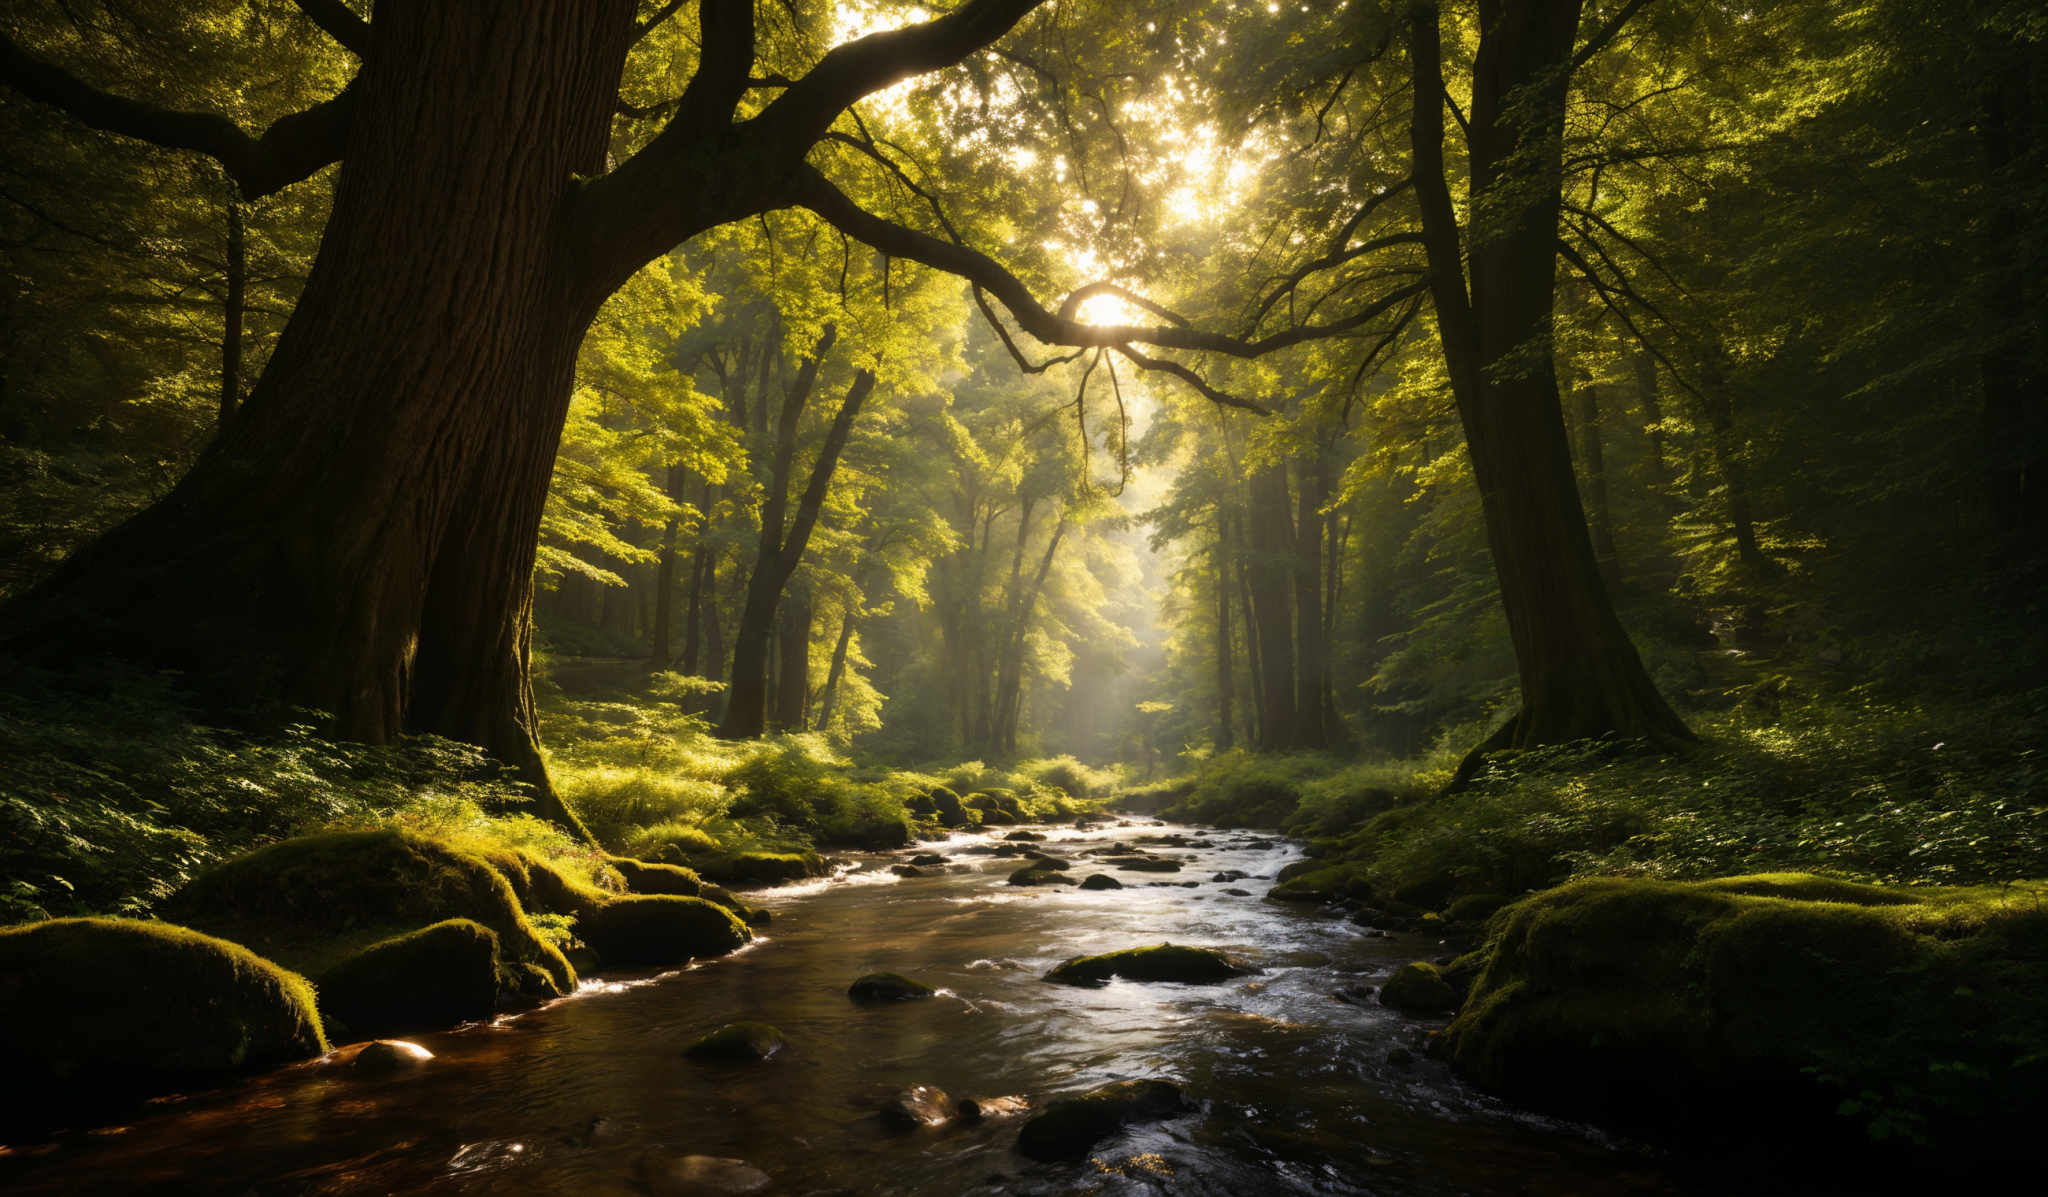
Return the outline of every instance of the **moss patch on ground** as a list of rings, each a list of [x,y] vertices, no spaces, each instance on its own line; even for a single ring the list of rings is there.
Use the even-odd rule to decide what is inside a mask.
[[[169,924],[112,918],[69,918],[0,929],[0,1077],[0,1126],[43,1126],[98,1105],[221,1080],[319,1054],[328,1048],[311,987],[305,979],[232,942]]]
[[[506,875],[480,855],[405,830],[326,833],[283,841],[230,860],[201,874],[165,904],[166,913],[194,927],[246,945],[308,975],[320,976],[369,946],[450,918],[470,919],[494,932],[508,977],[536,997],[573,992],[576,975],[560,951],[537,932]],[[531,887],[536,872],[528,861],[527,882]]]
[[[1856,1134],[1986,1158],[2032,1141],[2026,1125],[2048,1102],[2048,884],[1947,888],[1887,888],[1804,874],[1763,874],[1692,883],[1606,878],[1580,880],[1530,897],[1497,915],[1486,968],[1438,1046],[1462,1072],[1484,1086],[1535,1106],[1687,1132],[1762,1125],[1783,1133]]]

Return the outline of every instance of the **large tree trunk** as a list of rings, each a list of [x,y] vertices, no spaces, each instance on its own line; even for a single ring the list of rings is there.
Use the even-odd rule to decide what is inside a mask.
[[[780,670],[776,690],[774,724],[777,730],[795,732],[807,731],[812,613],[811,594],[807,584],[799,584],[786,596],[778,623]]]
[[[1324,498],[1322,469],[1312,455],[1298,462],[1297,510],[1293,541],[1295,551],[1292,575],[1295,605],[1296,652],[1295,691],[1296,725],[1294,747],[1320,750],[1330,746],[1324,720],[1329,664],[1324,629],[1321,556],[1323,535],[1321,507]]]
[[[1215,566],[1214,575],[1215,597],[1217,716],[1214,748],[1219,752],[1230,751],[1234,745],[1233,718],[1233,656],[1230,611],[1230,596],[1232,579],[1227,507],[1220,497],[1215,508]]]
[[[1442,347],[1463,425],[1520,677],[1522,706],[1517,714],[1467,758],[1457,780],[1468,780],[1485,751],[1611,735],[1670,742],[1691,734],[1657,691],[1617,616],[1601,577],[1578,496],[1560,401],[1551,339],[1565,98],[1581,6],[1578,0],[1480,0],[1481,37],[1474,65],[1468,140],[1476,228],[1469,239],[1470,293],[1466,291],[1461,240],[1442,155],[1443,90],[1436,5],[1422,2],[1411,7],[1414,166]]]
[[[328,710],[338,733],[379,743],[410,729],[474,742],[516,765],[541,792],[540,811],[573,823],[547,786],[536,743],[529,666],[532,559],[579,342],[604,293],[562,235],[574,177],[602,170],[614,93],[633,24],[627,0],[568,6],[525,0],[502,4],[380,5],[327,231],[299,304],[248,401],[170,495],[81,553],[10,612],[9,649],[67,656],[89,646],[132,661],[178,670],[208,700],[240,708],[268,701]]]
[[[1253,616],[1257,630],[1261,696],[1259,748],[1263,751],[1281,751],[1296,745],[1295,667],[1290,604],[1292,561],[1292,522],[1284,465],[1275,463],[1262,468],[1250,479],[1250,524],[1255,549],[1247,553]]]
[[[1986,493],[1994,530],[2024,556],[2039,557],[2048,543],[2048,376],[2041,357],[2048,351],[2048,304],[2041,299],[2041,215],[2023,202],[2040,167],[2036,110],[2037,69],[2018,65],[2005,69],[1985,91],[1979,138],[1994,187],[1986,223],[1990,281],[1987,327],[2003,330],[1980,361],[1983,396],[1982,427]]]
[[[1609,502],[1608,483],[1601,429],[1601,411],[1595,386],[1581,374],[1575,374],[1572,388],[1581,449],[1579,457],[1583,482],[1583,499],[1589,518],[1589,529],[1602,579],[1610,589],[1618,589],[1620,584],[1619,562]]]
[[[671,663],[677,564],[677,542],[679,531],[679,518],[671,517],[664,526],[655,577],[650,652],[652,668],[658,671],[668,669]],[[666,471],[666,492],[671,499],[680,502],[687,490],[687,469],[679,464],[671,464]]]
[[[247,260],[244,208],[238,188],[232,182],[226,208],[227,223],[222,350],[217,424],[223,427],[233,419],[241,401],[243,362],[243,340],[246,306]]]

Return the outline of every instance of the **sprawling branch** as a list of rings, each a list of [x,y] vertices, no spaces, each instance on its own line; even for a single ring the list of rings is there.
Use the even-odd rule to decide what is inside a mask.
[[[1611,41],[1637,12],[1648,4],[1651,0],[1628,0],[1606,23],[1592,33],[1573,56],[1571,66],[1574,71],[1593,57]]]
[[[666,0],[659,9],[637,24],[634,31],[633,40],[636,44],[670,19],[689,0]]]
[[[792,182],[788,201],[810,210],[845,233],[885,253],[921,263],[965,279],[999,299],[1022,329],[1047,345],[1114,347],[1135,343],[1252,358],[1294,345],[1333,336],[1362,327],[1427,285],[1426,278],[1392,290],[1340,318],[1321,324],[1298,326],[1252,340],[1190,327],[1180,318],[1149,302],[1143,306],[1177,323],[1155,326],[1083,323],[1073,317],[1074,303],[1064,303],[1057,313],[1040,304],[1021,280],[983,253],[882,219],[860,208],[814,168],[804,167]],[[1090,284],[1087,294],[1111,291],[1109,284]]]
[[[297,7],[318,27],[337,43],[361,59],[366,57],[370,40],[370,25],[340,0],[294,0]]]
[[[771,144],[808,146],[818,140],[848,106],[868,95],[906,79],[954,64],[999,38],[1043,0],[970,0],[953,11],[929,22],[872,34],[835,47],[751,122]]]
[[[701,0],[699,12],[702,44],[698,70],[684,90],[668,130],[697,133],[729,122],[747,88],[755,51],[754,0]]]
[[[256,138],[225,117],[214,114],[182,111],[116,96],[89,85],[62,68],[30,55],[4,33],[0,33],[0,80],[26,96],[58,108],[90,127],[167,148],[193,150],[214,158],[235,181],[245,198],[259,198],[303,179],[340,158],[352,107],[352,87],[306,110],[279,119]]]

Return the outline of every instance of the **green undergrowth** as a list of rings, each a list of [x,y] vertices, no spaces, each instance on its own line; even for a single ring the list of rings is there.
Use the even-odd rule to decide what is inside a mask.
[[[1513,896],[1589,874],[1689,879],[1758,871],[1814,870],[1885,883],[1964,884],[2048,875],[2048,784],[2042,750],[2048,689],[1967,704],[1881,702],[1853,692],[1801,701],[1775,694],[1769,707],[1747,702],[1693,722],[1702,744],[1686,753],[1652,753],[1606,743],[1571,745],[1495,758],[1466,791],[1444,796],[1451,753],[1418,762],[1347,765],[1320,755],[1226,756],[1209,763],[1172,814],[1209,822],[1276,827],[1308,839],[1325,875],[1293,883],[1440,909],[1465,897]]]
[[[83,914],[145,915],[208,866],[280,839],[322,830],[397,827],[470,846],[526,849],[592,881],[602,880],[603,856],[527,812],[530,791],[474,747],[428,737],[410,737],[388,747],[338,743],[316,734],[314,712],[278,731],[254,734],[195,723],[172,679],[125,676],[101,679],[92,692],[36,685],[35,678],[16,676],[0,693],[0,923]]]

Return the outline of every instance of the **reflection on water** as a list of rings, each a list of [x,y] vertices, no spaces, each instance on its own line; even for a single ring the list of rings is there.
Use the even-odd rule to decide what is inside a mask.
[[[592,980],[574,997],[489,1025],[416,1038],[438,1057],[416,1076],[367,1081],[348,1069],[342,1052],[211,1094],[160,1102],[122,1126],[0,1150],[0,1184],[22,1194],[133,1191],[280,1194],[403,1192],[593,1194],[706,1191],[754,1174],[684,1157],[743,1160],[769,1175],[773,1193],[1630,1194],[1680,1191],[1657,1167],[1586,1132],[1515,1112],[1463,1088],[1419,1052],[1426,1025],[1330,995],[1442,947],[1421,938],[1370,939],[1349,922],[1222,891],[1240,885],[1260,895],[1294,849],[1263,836],[1197,831],[1187,846],[1140,845],[1184,860],[1180,874],[1117,872],[1125,890],[1007,887],[1017,861],[986,855],[992,836],[957,837],[936,849],[949,857],[944,876],[899,880],[879,867],[759,896],[776,911],[770,939],[734,957],[658,974]],[[927,1083],[958,1097],[1049,1096],[1132,1076],[1174,1079],[1196,1104],[1193,1112],[1105,1143],[1082,1165],[1037,1165],[1014,1153],[1014,1121],[891,1134],[875,1112],[893,1092]],[[1094,991],[1047,984],[1040,977],[1062,958],[1166,940],[1222,948],[1263,966],[1262,974],[1221,986],[1115,984]],[[790,1045],[766,1064],[703,1064],[680,1055],[695,1035],[739,1018],[773,1023]],[[844,991],[856,975],[901,970],[942,988],[937,1000],[878,1007],[854,1005]],[[1050,832],[1044,849],[1073,860],[1076,877],[1097,871],[1080,852],[1177,829],[1148,824]],[[1407,1067],[1387,1062],[1397,1045],[1418,1050]],[[1225,869],[1250,875],[1246,882],[1210,880]]]

